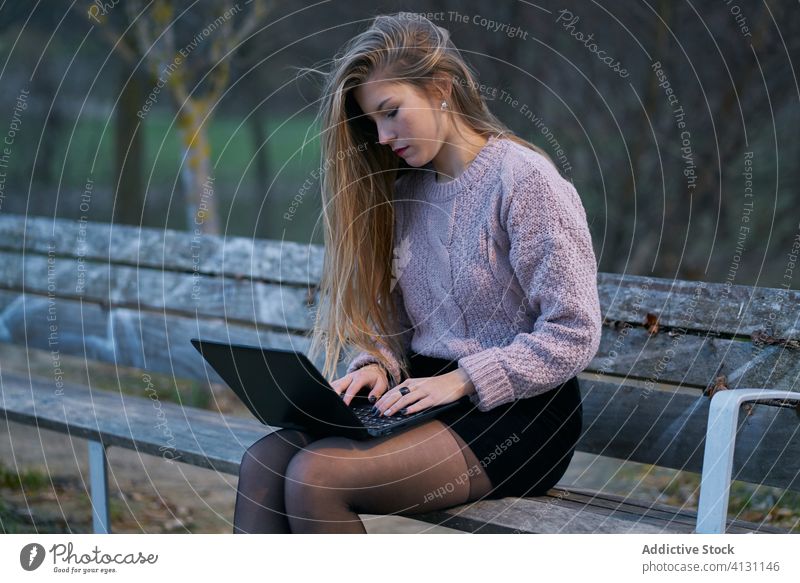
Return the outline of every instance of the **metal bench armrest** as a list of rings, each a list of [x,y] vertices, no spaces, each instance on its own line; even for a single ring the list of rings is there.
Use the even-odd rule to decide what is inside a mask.
[[[727,515],[739,408],[744,402],[769,399],[800,401],[800,393],[796,392],[749,388],[720,391],[714,394],[711,400],[706,434],[696,532],[701,533],[724,533]]]

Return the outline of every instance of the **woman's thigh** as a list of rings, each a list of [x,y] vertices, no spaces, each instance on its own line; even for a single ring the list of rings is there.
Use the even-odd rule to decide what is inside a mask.
[[[312,499],[328,498],[347,504],[353,512],[368,514],[415,514],[458,505],[485,494],[491,487],[491,483],[469,447],[441,421],[433,420],[410,427],[394,435],[360,441],[342,437],[327,437],[313,442],[294,456],[286,469],[286,510]]]

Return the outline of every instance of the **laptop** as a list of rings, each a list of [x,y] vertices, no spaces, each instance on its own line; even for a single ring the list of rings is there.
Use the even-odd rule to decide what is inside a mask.
[[[348,406],[304,353],[290,350],[274,349],[191,338],[192,344],[259,421],[269,426],[296,429],[321,437],[338,435],[358,439],[385,436],[436,416],[468,399],[464,397],[456,401],[433,407],[408,415],[395,413],[388,417],[375,417],[370,412],[372,406],[367,397],[369,390],[364,386]]]

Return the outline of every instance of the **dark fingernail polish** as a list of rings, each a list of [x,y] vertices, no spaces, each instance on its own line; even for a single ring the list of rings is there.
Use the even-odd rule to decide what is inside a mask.
[[[370,411],[370,414],[374,415],[373,416],[377,414],[379,410],[378,409],[377,407],[373,406]]]
[[[405,415],[407,414],[407,407],[402,409],[399,412],[400,414]]]
[[[341,393],[340,395],[339,393],[340,398],[344,399],[345,397],[345,393]]]
[[[369,402],[371,403],[375,403],[377,399],[376,398],[375,396],[371,395],[368,398]]]

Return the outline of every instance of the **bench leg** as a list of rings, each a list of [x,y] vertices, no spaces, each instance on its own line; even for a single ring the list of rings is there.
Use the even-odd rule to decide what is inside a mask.
[[[800,401],[800,393],[772,390],[747,388],[722,391],[714,394],[710,404],[702,469],[696,533],[714,533],[723,534],[725,530],[732,474],[735,444],[738,422],[739,408],[744,402],[768,399]]]
[[[107,480],[107,462],[105,445],[97,441],[89,440],[88,445],[91,495],[93,526],[94,533],[101,534],[110,534],[111,530],[109,518],[109,510]]]

